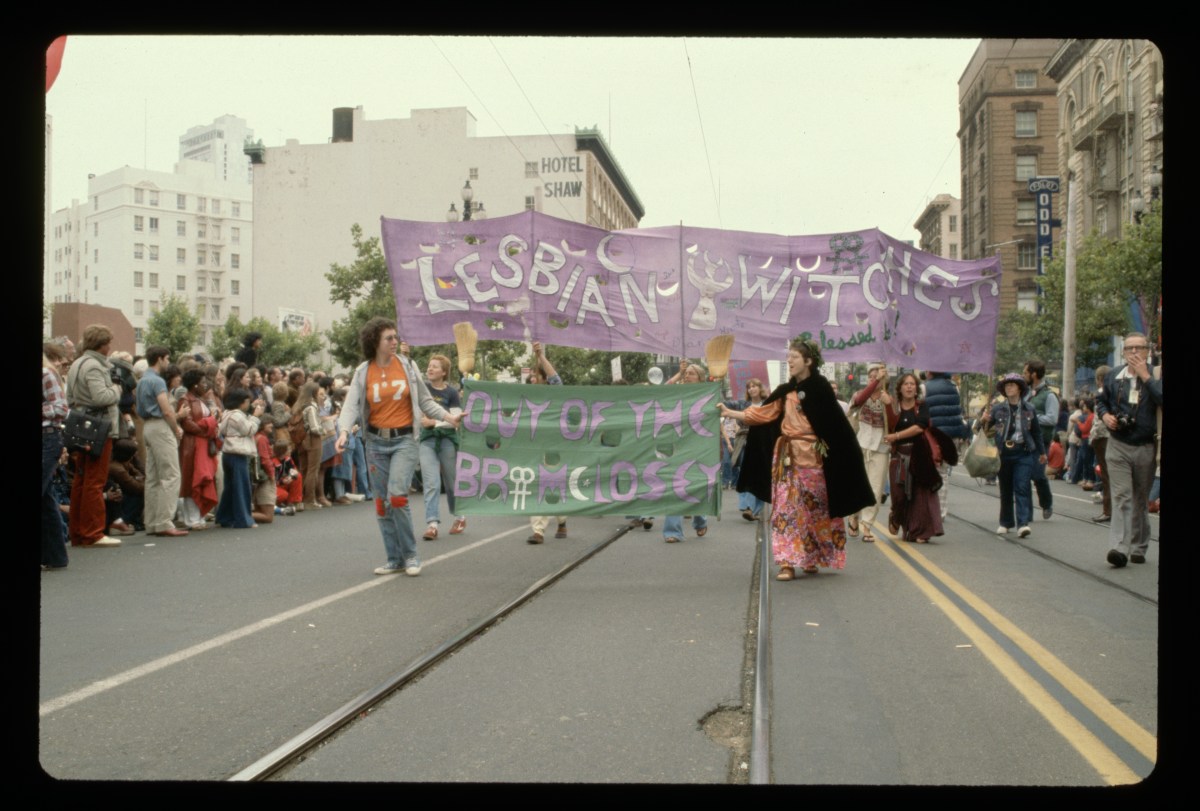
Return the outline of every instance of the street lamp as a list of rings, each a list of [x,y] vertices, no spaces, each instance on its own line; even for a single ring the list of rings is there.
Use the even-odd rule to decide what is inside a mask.
[[[482,202],[472,204],[474,192],[468,179],[460,193],[463,200],[462,221],[470,221],[473,217],[478,220],[486,218],[486,213]],[[455,222],[459,220],[459,214],[452,202],[446,214],[446,222]]]

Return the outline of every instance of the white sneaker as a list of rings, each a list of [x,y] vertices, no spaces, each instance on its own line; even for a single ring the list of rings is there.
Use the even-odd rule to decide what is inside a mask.
[[[1093,493],[1092,498],[1092,503],[1097,504],[1103,503],[1103,491]]]
[[[412,577],[418,576],[421,572],[422,568],[420,562],[415,560],[405,564],[404,571],[405,575]]]
[[[374,571],[374,575],[386,575],[399,574],[405,571],[404,567],[387,565],[389,566],[385,566],[377,567]]]
[[[365,500],[365,495],[357,493],[346,493],[344,497],[348,499],[353,502],[361,502]]]
[[[123,542],[121,540],[105,535],[96,541],[85,546],[99,548],[120,546]]]
[[[1008,534],[1009,530],[1008,528],[1003,526],[999,526],[996,530],[996,535],[1003,535]]]
[[[1029,526],[1023,526],[1018,529],[1018,533],[1019,537],[1023,538],[1027,537],[1031,534],[1031,530]]]

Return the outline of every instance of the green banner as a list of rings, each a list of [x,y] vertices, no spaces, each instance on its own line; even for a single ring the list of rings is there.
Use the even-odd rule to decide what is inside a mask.
[[[717,515],[721,509],[719,387],[714,383],[661,386],[564,386],[511,384],[465,380],[463,424],[454,485],[457,512],[474,515]]]

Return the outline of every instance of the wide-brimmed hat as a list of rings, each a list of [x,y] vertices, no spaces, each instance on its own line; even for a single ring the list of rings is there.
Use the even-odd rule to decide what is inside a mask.
[[[999,394],[1004,395],[1004,390],[1007,383],[1014,382],[1018,384],[1020,393],[1023,397],[1027,390],[1027,383],[1021,374],[1011,373],[1000,378],[997,383],[996,389]]]

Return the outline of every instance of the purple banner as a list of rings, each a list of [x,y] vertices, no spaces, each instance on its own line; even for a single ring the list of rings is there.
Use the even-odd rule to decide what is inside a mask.
[[[991,372],[1000,302],[999,257],[968,261],[949,260],[920,251],[875,229],[835,235],[787,236],[674,226],[610,232],[530,211],[506,217],[472,222],[432,223],[381,218],[383,245],[394,287],[400,331],[412,345],[452,343],[454,322],[471,321],[482,339],[534,340],[573,347],[701,357],[707,340],[720,333],[735,334],[733,359],[764,360],[784,357],[789,339],[805,334],[821,343],[825,361],[871,361],[950,372]]]

